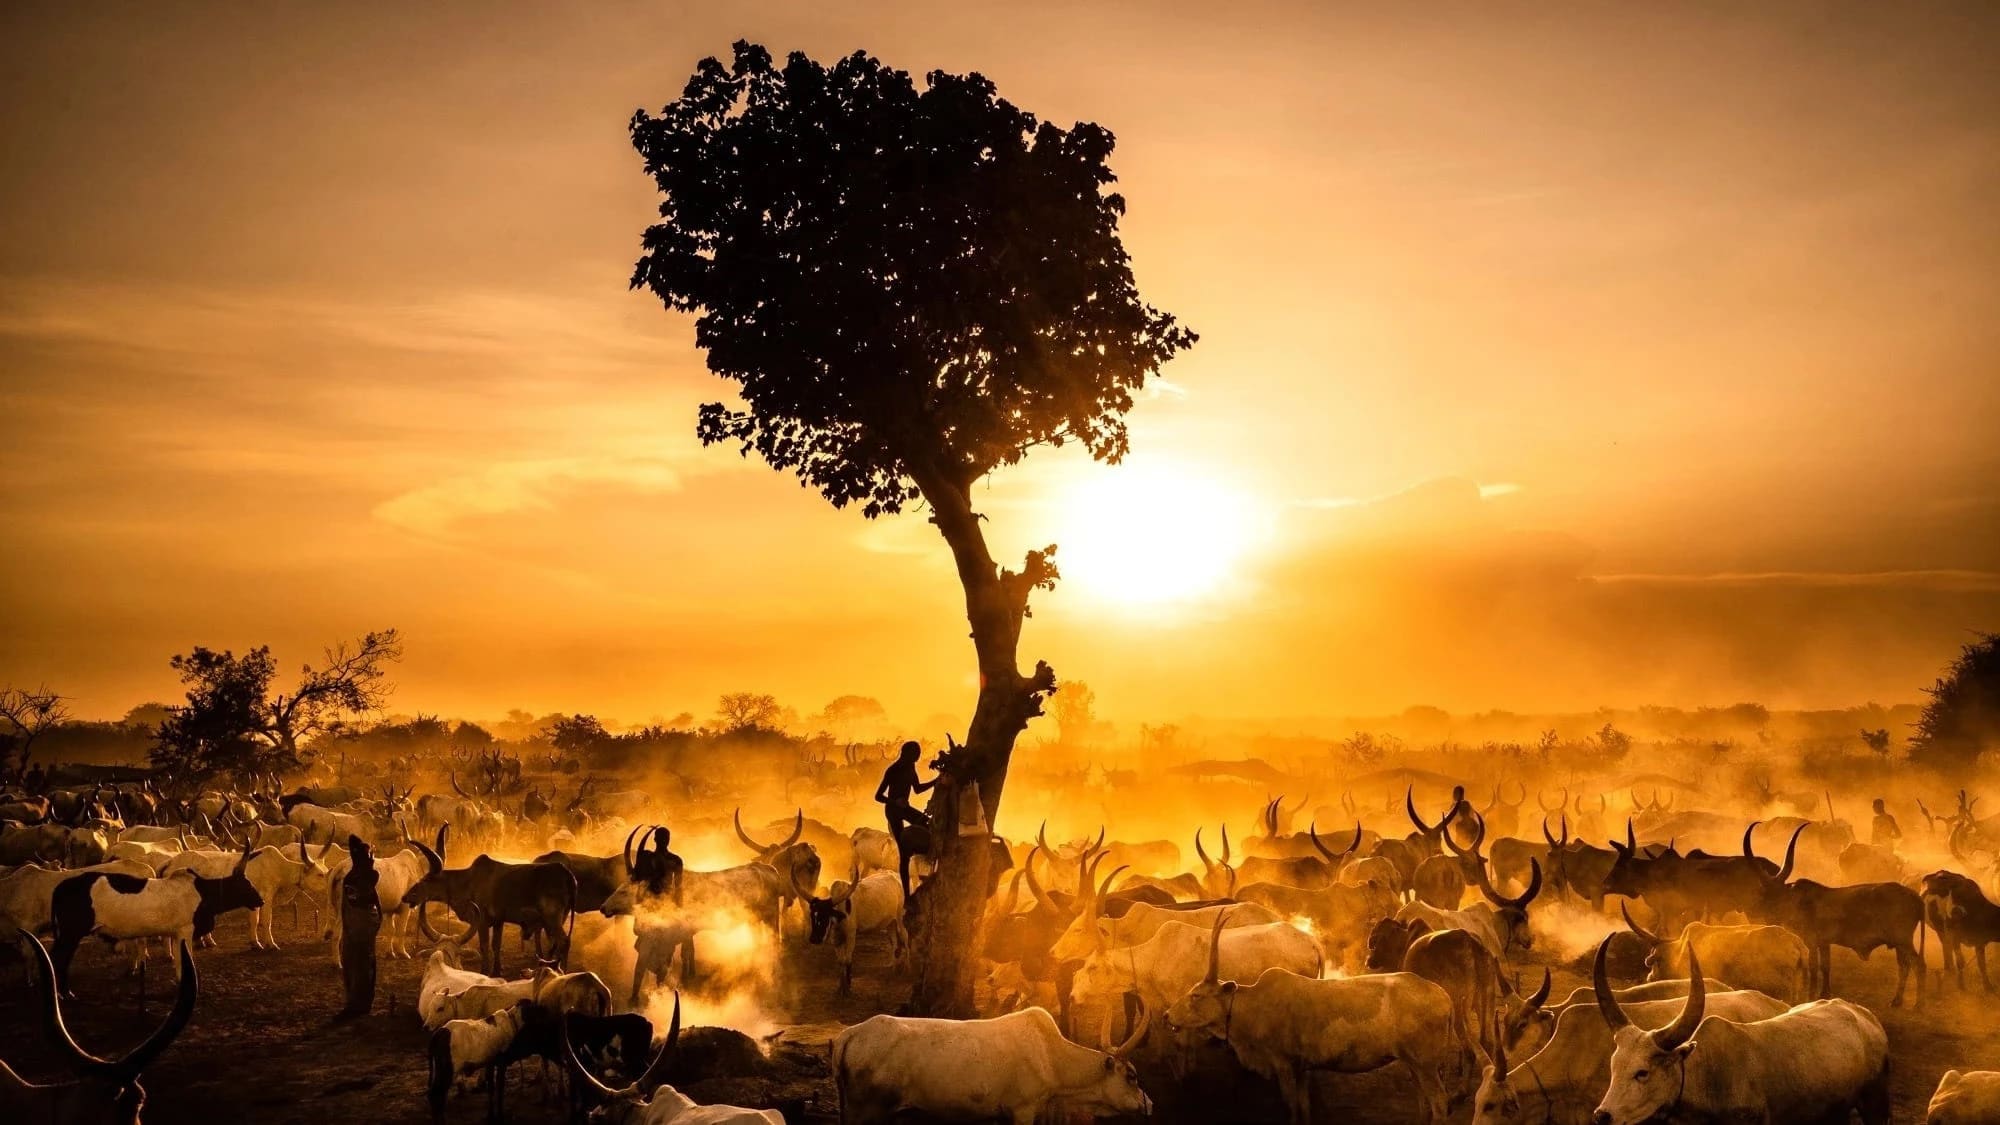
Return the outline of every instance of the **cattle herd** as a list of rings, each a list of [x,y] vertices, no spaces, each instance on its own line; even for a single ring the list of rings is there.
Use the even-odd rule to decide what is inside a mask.
[[[1178,1120],[1470,1120],[1480,1125],[1639,1125],[1646,1122],[1888,1122],[1892,1117],[1892,1035],[1882,1012],[1856,1002],[1853,980],[1878,949],[1894,957],[1894,993],[1876,1004],[1924,1018],[1966,987],[1966,953],[1987,989],[1985,946],[2000,939],[2000,909],[1988,895],[2000,849],[2000,818],[1980,818],[1974,795],[1916,805],[1907,839],[1887,811],[1859,830],[1832,811],[1711,808],[1696,785],[1576,793],[1519,762],[1454,789],[1451,777],[1299,773],[1284,783],[1326,795],[1322,805],[1278,796],[1175,826],[1177,838],[1120,838],[1119,825],[1052,841],[1046,824],[1008,840],[977,935],[981,1019],[941,1020],[894,1014],[908,990],[928,857],[870,821],[862,790],[828,783],[788,792],[787,815],[752,817],[682,786],[583,787],[567,806],[533,786],[472,796],[459,786],[265,779],[174,797],[150,779],[0,789],[0,928],[18,944],[20,970],[0,965],[0,1020],[34,1021],[65,1069],[28,1079],[0,1063],[0,1121],[138,1122],[147,1069],[205,1014],[204,964],[278,950],[277,914],[332,979],[341,974],[343,894],[358,843],[373,848],[379,959],[422,967],[414,991],[398,984],[375,1002],[429,1036],[407,1059],[424,1092],[406,1116],[647,1123],[1006,1121],[1169,1115]],[[682,1026],[687,1002],[762,979],[823,975],[840,1013],[786,1065],[817,1066],[824,1097],[741,1107],[698,1102],[680,1090],[719,1076],[770,1073],[780,1045],[800,1030],[780,997],[758,994],[755,1026]],[[93,1055],[74,1038],[65,1005],[146,1003],[150,965],[172,995],[165,1020],[119,1058]],[[1931,1123],[2000,1122],[2000,1045],[1991,1058],[1951,1058],[1927,1105]],[[217,922],[242,912],[249,949],[218,943]]]

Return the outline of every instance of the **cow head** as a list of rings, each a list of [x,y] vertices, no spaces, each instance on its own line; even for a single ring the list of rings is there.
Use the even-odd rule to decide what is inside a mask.
[[[1195,838],[1196,853],[1204,868],[1202,883],[1204,894],[1212,898],[1229,897],[1233,892],[1235,881],[1235,873],[1231,863],[1231,852],[1227,826],[1225,823],[1221,829],[1222,855],[1220,860],[1212,860],[1205,850],[1202,839],[1202,830],[1198,828]]]
[[[440,826],[436,838],[436,848],[426,846],[421,840],[409,839],[409,845],[422,856],[426,864],[426,871],[403,896],[401,905],[417,909],[417,922],[426,939],[432,942],[442,940],[428,922],[427,907],[430,902],[447,901],[451,889],[443,858],[448,841],[449,824]]]
[[[1442,840],[1454,820],[1465,806],[1461,801],[1455,798],[1451,809],[1435,824],[1426,824],[1417,811],[1413,796],[1413,785],[1406,788],[1405,812],[1417,831],[1406,838],[1407,842],[1415,848],[1420,859],[1439,854]]]
[[[1152,1022],[1152,1012],[1142,1004],[1142,1016],[1124,1044],[1114,1047],[1105,1041],[1101,1076],[1098,1083],[1080,1096],[1069,1095],[1065,1100],[1075,1102],[1078,1109],[1104,1116],[1129,1115],[1150,1116],[1152,1103],[1140,1084],[1138,1076],[1129,1056],[1146,1038]]]
[[[664,1082],[670,1060],[679,1042],[681,1030],[681,997],[677,990],[671,1020],[665,1041],[643,1073],[629,1085],[618,1088],[610,1087],[586,1068],[578,1056],[570,1032],[570,1018],[564,1017],[561,1035],[563,1056],[572,1075],[583,1080],[603,1101],[589,1119],[613,1125],[642,1120],[648,1103]]]
[[[1599,1009],[1613,1035],[1609,1085],[1592,1118],[1593,1125],[1640,1125],[1670,1111],[1685,1088],[1687,1058],[1697,1046],[1695,1034],[1702,1021],[1705,1005],[1705,985],[1697,954],[1691,946],[1688,951],[1689,993],[1681,1011],[1670,1026],[1650,1031],[1638,1027],[1627,1017],[1610,985],[1606,969],[1608,938],[1598,949],[1593,970],[1593,984]]]
[[[1503,1017],[1496,1029],[1496,1047],[1490,1063],[1483,1069],[1481,1081],[1474,1096],[1472,1125],[1513,1125],[1524,1120],[1521,1100],[1510,1079],[1507,1044]]]
[[[45,1035],[77,1075],[73,1080],[42,1085],[25,1082],[0,1063],[0,1100],[30,1119],[138,1125],[146,1096],[140,1080],[143,1070],[171,1045],[192,1017],[198,993],[198,979],[189,945],[181,943],[179,983],[174,1004],[165,1022],[142,1043],[120,1058],[109,1060],[87,1053],[72,1039],[64,1020],[54,967],[48,953],[33,936],[21,931],[36,971]]]
[[[1520,1053],[1530,1053],[1533,1045],[1546,1041],[1553,1033],[1556,1013],[1545,1007],[1552,988],[1552,977],[1545,967],[1542,983],[1535,992],[1524,996],[1517,975],[1502,1000],[1499,1043],[1504,1047],[1510,1046]]]
[[[844,923],[851,911],[850,901],[860,881],[858,860],[848,881],[834,884],[827,897],[811,897],[807,899],[810,926],[809,939],[810,944],[822,944],[837,924]]]
[[[1511,898],[1499,894],[1493,886],[1483,861],[1474,867],[1477,884],[1483,896],[1494,906],[1502,937],[1502,949],[1518,948],[1525,951],[1532,948],[1532,935],[1527,909],[1543,889],[1543,873],[1540,861],[1531,857],[1531,875],[1527,888],[1520,896]]]
[[[740,823],[740,808],[733,814],[733,822],[736,834],[741,842],[755,854],[758,862],[773,863],[783,851],[798,842],[803,833],[803,809],[797,811],[792,832],[781,842],[774,844],[763,844],[749,836]]]
[[[1226,908],[1218,912],[1212,929],[1208,964],[1203,978],[1170,1007],[1166,1017],[1169,1028],[1178,1032],[1226,1042],[1237,982],[1219,980],[1219,949],[1220,937],[1230,911]]]
[[[1313,846],[1326,861],[1335,868],[1343,867],[1352,855],[1358,850],[1364,834],[1361,822],[1357,819],[1352,839],[1348,846],[1340,852],[1335,852],[1325,846],[1317,835],[1315,822],[1309,824],[1309,838]]]
[[[1628,818],[1625,842],[1609,841],[1616,857],[1604,879],[1603,889],[1606,894],[1627,897],[1639,897],[1645,889],[1648,860],[1640,853],[1632,820]]]
[[[195,917],[195,936],[200,937],[212,932],[214,920],[221,915],[239,909],[259,909],[265,905],[262,895],[246,876],[246,869],[252,853],[252,845],[246,842],[230,875],[215,879],[195,878],[198,901]]]

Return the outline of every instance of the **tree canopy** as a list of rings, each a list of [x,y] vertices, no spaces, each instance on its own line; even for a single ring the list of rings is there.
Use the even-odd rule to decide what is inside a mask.
[[[1955,773],[1971,766],[1983,750],[2000,747],[2000,634],[1985,634],[1963,646],[1959,656],[1931,688],[1925,689],[1930,698],[1918,720],[1910,746],[1911,760]]]
[[[929,73],[921,89],[911,76],[859,51],[827,66],[795,52],[779,67],[764,47],[738,42],[731,65],[704,59],[676,102],[631,120],[632,140],[664,197],[632,278],[675,309],[697,313],[696,338],[713,373],[738,383],[746,409],[703,406],[697,431],[704,443],[733,442],[820,490],[836,507],[859,502],[868,517],[895,511],[937,487],[964,488],[1036,446],[1081,442],[1095,458],[1116,461],[1128,448],[1124,416],[1144,380],[1196,336],[1141,300],[1117,228],[1125,200],[1108,190],[1113,134],[1090,122],[1064,129],[1013,106],[980,74]]]

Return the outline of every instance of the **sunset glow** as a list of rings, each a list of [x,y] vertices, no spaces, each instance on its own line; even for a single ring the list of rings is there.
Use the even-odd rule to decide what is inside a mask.
[[[1184,465],[1159,464],[1093,472],[1088,479],[1059,497],[1058,558],[1065,581],[1091,600],[1128,607],[1169,607],[1221,595],[1244,581],[1243,565],[1262,533],[1257,498],[1226,483],[1220,476]]]

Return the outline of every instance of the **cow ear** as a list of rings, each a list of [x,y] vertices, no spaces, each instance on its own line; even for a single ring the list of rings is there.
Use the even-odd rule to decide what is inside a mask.
[[[1108,1073],[1115,1071],[1117,1067],[1117,1062],[1114,1057],[1107,1055],[1104,1060],[1104,1070]]]
[[[1222,983],[1222,991],[1226,994],[1233,994],[1237,988],[1237,982],[1233,980]]]
[[[1675,1048],[1675,1053],[1683,1063],[1696,1047],[1698,1043],[1696,1039],[1690,1038],[1688,1041]]]

